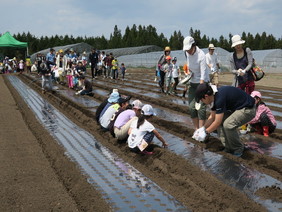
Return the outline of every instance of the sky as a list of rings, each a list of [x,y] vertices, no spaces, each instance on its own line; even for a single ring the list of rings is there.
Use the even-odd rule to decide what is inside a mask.
[[[278,39],[282,37],[282,0],[175,0],[169,1],[157,0],[66,0],[1,0],[1,11],[0,15],[1,21],[1,25],[0,33],[4,33],[8,30],[12,35],[19,33],[28,32],[37,37],[45,36],[66,35],[93,37],[98,37],[105,36],[108,40],[116,24],[123,36],[127,25],[130,29],[134,23],[137,27],[140,25],[145,27],[151,25],[156,28],[158,34],[163,33],[168,40],[175,31],[180,31],[184,37],[189,35],[189,31],[191,27],[195,30],[200,30],[202,36],[205,35],[209,37],[218,39],[222,35],[227,39],[230,33],[233,35],[237,34],[242,35],[243,32],[254,34],[265,32],[269,35],[271,34]]]

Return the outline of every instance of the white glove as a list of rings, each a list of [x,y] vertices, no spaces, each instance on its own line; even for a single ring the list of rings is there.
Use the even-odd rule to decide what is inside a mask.
[[[215,68],[212,67],[211,70],[212,74],[213,73],[215,72]]]
[[[201,130],[199,133],[197,138],[195,139],[200,142],[204,142],[207,136],[207,134],[205,130]]]
[[[198,140],[199,133],[202,131],[205,131],[205,127],[204,126],[200,128],[195,131],[192,137],[193,139]]]

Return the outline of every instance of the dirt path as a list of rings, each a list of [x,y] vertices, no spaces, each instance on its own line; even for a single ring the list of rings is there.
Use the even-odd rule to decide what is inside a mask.
[[[15,93],[13,94],[14,98],[4,82],[2,75],[0,75],[0,109],[0,118],[2,125],[0,129],[0,203],[0,211],[78,211],[100,209],[108,211],[108,207],[97,193],[93,194],[93,189],[88,184],[77,168],[64,156],[64,152],[39,124],[30,110],[26,106],[22,99]]]
[[[0,107],[0,117],[2,125],[0,129],[0,183],[1,186],[0,195],[1,202],[0,207],[0,211],[40,211],[49,210],[76,211],[78,210],[75,203],[57,177],[44,155],[41,148],[38,144],[36,139],[27,127],[23,119],[16,103],[5,85],[2,77],[0,77],[0,100],[1,98]]]

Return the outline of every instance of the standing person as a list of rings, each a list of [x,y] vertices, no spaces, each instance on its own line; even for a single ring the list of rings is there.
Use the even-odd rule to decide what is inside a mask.
[[[99,57],[98,53],[97,53],[95,48],[93,48],[91,53],[89,55],[89,57],[88,57],[91,64],[91,69],[92,79],[98,78],[97,77],[97,65]]]
[[[217,86],[218,87],[219,80],[218,77],[220,71],[220,67],[218,61],[216,53],[214,53],[215,49],[214,45],[209,43],[208,52],[206,55],[206,61],[208,68],[209,66],[210,72],[210,80],[212,84]]]
[[[172,71],[172,75],[174,83],[173,82],[172,89],[174,94],[177,94],[176,89],[177,91],[177,86],[179,83],[179,78],[181,75],[179,66],[176,64],[177,60],[177,59],[175,56],[172,61],[172,66],[173,64]]]
[[[171,58],[172,57],[168,56],[166,58],[166,64],[164,64],[163,68],[165,75],[165,83],[166,87],[165,88],[165,92],[168,96],[169,94],[170,96],[171,92],[172,85],[174,81],[173,82],[172,72],[173,64],[171,62]]]
[[[112,79],[118,79],[118,61],[116,57],[114,57],[114,59],[112,61]]]
[[[122,80],[124,80],[125,74],[127,70],[124,64],[125,63],[122,63],[120,68],[122,77]]]
[[[185,54],[187,58],[187,64],[189,68],[189,70],[192,75],[190,82],[188,94],[189,109],[195,130],[199,129],[200,128],[205,125],[204,124],[206,119],[206,107],[205,105],[201,103],[200,108],[196,109],[195,104],[195,96],[196,90],[199,84],[202,84],[206,82],[209,82],[209,75],[207,66],[206,61],[205,53],[197,46],[193,37],[188,36],[184,39],[183,44],[183,51],[185,51]]]
[[[30,74],[31,73],[31,69],[32,63],[31,64],[30,56],[27,56],[25,65],[26,65],[27,74],[28,72]]]
[[[52,48],[51,48],[49,53],[47,53],[46,58],[46,64],[49,71],[50,73],[51,71],[51,66],[54,66],[55,64],[55,50]]]
[[[60,48],[59,53],[56,58],[56,66],[58,69],[59,77],[59,81],[60,83],[64,83],[65,81],[66,72],[67,62],[67,58],[64,54],[64,52],[62,48],[61,50]]]
[[[99,55],[99,59],[98,66],[99,72],[102,72],[98,75],[103,75],[104,79],[106,77],[105,62],[104,63],[106,56],[106,55],[104,51],[102,51]]]
[[[43,61],[43,58],[41,53],[38,53],[36,56],[36,60],[35,58],[37,65],[37,69],[39,75],[41,73],[40,66]]]
[[[80,61],[82,62],[83,66],[87,67],[86,66],[87,64],[87,60],[86,51],[84,51],[81,56],[79,60]]]
[[[276,128],[277,123],[276,122],[275,118],[272,113],[271,111],[262,100],[262,97],[261,93],[257,91],[253,91],[251,94],[252,97],[255,98],[255,101],[257,109],[255,117],[247,124],[250,124],[252,128],[254,128],[257,132],[259,134],[263,135],[267,137],[269,136],[269,134],[273,133]]]
[[[21,59],[18,65],[19,71],[21,75],[24,71],[24,61],[22,60]]]
[[[44,94],[46,93],[46,89],[52,91],[53,89],[52,81],[51,70],[48,68],[47,63],[48,62],[42,61],[42,63],[40,65],[40,73],[42,77],[42,93]]]
[[[106,73],[105,72],[106,78],[110,78],[111,76],[111,68],[112,62],[111,64],[112,59],[110,55],[108,54],[106,54],[106,56],[104,60]]]
[[[216,86],[212,87],[207,83],[202,83],[204,84],[199,84],[196,90],[195,97],[196,101],[199,102],[201,101],[205,104],[211,106],[211,113],[205,125],[199,129],[194,133],[193,138],[199,141],[203,142],[208,134],[218,129],[219,136],[222,143],[225,147],[225,152],[231,153],[235,156],[239,157],[242,155],[244,148],[244,144],[240,140],[238,131],[238,127],[251,121],[255,116],[256,110],[255,99],[243,91],[237,88],[230,86],[222,86],[217,90]]]
[[[133,151],[136,152],[140,152],[144,154],[148,154],[149,155],[154,153],[146,150],[146,148],[152,141],[155,135],[162,143],[164,148],[165,147],[169,146],[168,145],[161,135],[149,121],[151,117],[156,115],[153,110],[152,106],[147,104],[142,107],[141,115],[136,120],[132,121],[132,122],[128,131],[129,136],[127,140],[129,148]]]
[[[234,53],[231,55],[230,62],[232,72],[235,76],[234,77],[233,85],[243,90],[248,94],[251,94],[253,90],[254,91],[255,87],[254,78],[252,74],[252,70],[251,70],[253,63],[253,56],[251,51],[250,48],[243,48],[242,44],[246,43],[244,42],[239,35],[234,35],[232,38],[232,46],[230,47],[234,48]]]
[[[155,81],[157,81],[157,77],[158,75],[160,76],[159,85],[161,89],[162,92],[164,92],[164,85],[165,77],[165,73],[163,69],[164,64],[166,64],[166,57],[168,56],[172,56],[170,55],[171,51],[171,50],[169,46],[167,46],[166,48],[165,46],[164,52],[160,57],[157,63],[158,70],[156,72]]]

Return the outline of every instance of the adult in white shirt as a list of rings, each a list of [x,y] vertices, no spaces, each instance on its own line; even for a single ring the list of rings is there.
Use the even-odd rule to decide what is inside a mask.
[[[218,62],[217,55],[215,52],[214,54],[215,48],[213,44],[209,44],[208,51],[208,53],[206,55],[206,61],[208,68],[209,66],[210,74],[210,80],[212,84],[217,86],[218,88],[219,78],[218,80],[218,75],[220,71],[220,67]]]
[[[200,49],[196,45],[194,38],[190,36],[188,36],[184,39],[183,44],[183,51],[184,51],[187,58],[187,64],[189,68],[189,70],[192,75],[190,82],[188,94],[189,108],[190,113],[193,123],[195,130],[196,130],[204,126],[206,118],[206,107],[202,102],[199,108],[199,106],[195,107],[195,93],[198,85],[207,82],[209,82],[209,73],[206,61],[205,53]]]

